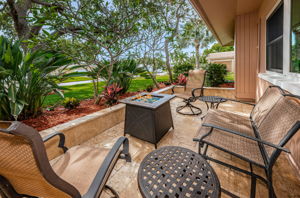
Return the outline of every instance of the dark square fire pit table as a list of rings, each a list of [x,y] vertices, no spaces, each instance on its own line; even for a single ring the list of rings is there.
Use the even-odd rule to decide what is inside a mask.
[[[157,144],[164,135],[168,132],[171,127],[174,129],[173,121],[170,106],[170,100],[176,96],[172,95],[164,94],[144,93],[136,95],[119,101],[126,104],[125,123],[124,135],[129,134],[142,140],[155,144],[155,148],[157,148]]]

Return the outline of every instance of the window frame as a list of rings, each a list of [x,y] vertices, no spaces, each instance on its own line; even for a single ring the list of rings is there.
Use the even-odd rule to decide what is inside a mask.
[[[283,56],[283,67],[282,72],[278,72],[273,70],[268,70],[267,65],[267,53],[266,54],[266,73],[270,74],[281,75],[285,76],[289,79],[293,79],[297,81],[300,81],[300,73],[292,72],[291,71],[291,42],[292,26],[291,28],[292,11],[291,7],[292,3],[292,0],[277,0],[277,1],[273,7],[267,15],[265,19],[266,32],[265,33],[266,39],[267,37],[267,22],[270,16],[277,10],[282,3],[283,5]],[[267,52],[267,39],[265,43],[266,49],[265,47],[266,51]]]
[[[278,5],[277,3],[276,5],[268,15],[266,18],[266,44],[265,42],[266,48],[265,47],[266,53],[266,71],[270,71],[276,73],[283,74],[284,72],[284,53],[283,55],[284,49],[284,42],[283,44],[284,36],[284,15],[283,18],[283,24],[282,26],[283,30],[282,35],[274,39],[270,42],[269,39],[268,23],[271,17],[273,17],[278,10],[279,10],[282,5],[283,7],[283,15],[285,12],[284,7],[284,3],[283,1],[279,1]],[[281,39],[282,39],[282,69],[268,68],[268,51],[269,47],[268,45],[272,44],[278,40]]]

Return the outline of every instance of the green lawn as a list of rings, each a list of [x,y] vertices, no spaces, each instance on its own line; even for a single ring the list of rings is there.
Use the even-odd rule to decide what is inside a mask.
[[[82,81],[91,80],[91,78],[87,77],[71,77],[67,79],[62,82],[62,83],[73,82]]]
[[[93,96],[93,84],[91,83],[86,83],[88,84],[83,84],[68,86],[63,87],[65,88],[64,93],[65,97],[73,97],[81,100],[94,97]],[[133,80],[132,79],[132,83],[129,89],[130,92],[133,92],[142,90],[146,89],[147,86],[153,84],[152,80],[150,79],[137,78]],[[46,97],[45,101],[43,106],[45,107],[54,105],[58,103],[63,100],[59,95],[55,94]],[[157,79],[159,81],[168,81],[168,76],[158,76]],[[100,91],[102,91],[104,86],[104,82],[100,82],[99,85]]]

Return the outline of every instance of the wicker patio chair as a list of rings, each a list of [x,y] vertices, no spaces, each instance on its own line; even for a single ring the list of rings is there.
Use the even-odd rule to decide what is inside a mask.
[[[172,93],[176,95],[177,97],[182,98],[185,104],[176,108],[176,111],[181,114],[186,115],[198,115],[202,114],[202,110],[199,108],[191,104],[191,103],[196,101],[197,97],[203,96],[204,86],[206,71],[204,70],[190,70],[189,73],[186,85],[185,85],[183,93],[175,93],[174,88],[176,88],[176,86],[175,85],[172,89]],[[188,111],[184,110],[186,109],[190,110]]]
[[[300,97],[286,93],[281,88],[274,86],[270,86],[256,105],[248,103],[244,104],[254,105],[250,117],[243,116],[233,113],[214,109],[209,111],[203,122],[199,130],[199,136],[193,140],[199,142],[199,153],[203,155],[206,159],[242,172],[251,176],[251,197],[255,197],[256,179],[260,179],[268,185],[269,191],[269,197],[276,197],[272,184],[272,168],[277,159],[282,151],[289,152],[289,150],[284,147],[289,140],[300,130]],[[250,166],[250,171],[239,168],[211,157],[207,156],[207,150],[209,146],[213,147],[228,153],[248,162]],[[252,170],[252,165],[256,165],[264,169],[266,174],[266,179],[262,176],[254,173]],[[231,100],[232,101],[240,102],[241,101]],[[202,151],[200,147],[204,147]]]
[[[105,187],[109,188],[116,198],[118,196],[114,190],[106,185],[106,183],[118,158],[124,158],[130,162],[130,156],[128,152],[128,139],[124,137],[119,138],[114,145],[112,149],[101,149],[84,146],[77,146],[73,147],[68,150],[64,145],[65,137],[62,133],[55,133],[48,136],[43,139],[36,130],[26,125],[19,122],[0,122],[0,146],[1,150],[0,157],[0,191],[3,198],[10,197],[18,198],[25,197],[31,197],[62,198],[69,197],[78,198],[83,197],[90,198],[99,197],[102,191]],[[60,139],[58,147],[66,153],[50,162],[49,163],[44,143],[58,135]]]

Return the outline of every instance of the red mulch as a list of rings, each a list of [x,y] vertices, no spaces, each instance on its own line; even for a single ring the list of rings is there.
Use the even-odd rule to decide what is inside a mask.
[[[230,83],[226,83],[219,85],[219,87],[226,88],[234,88],[234,82],[228,82]]]
[[[68,110],[61,106],[58,107],[53,110],[55,111],[50,111],[44,110],[41,115],[37,117],[24,120],[22,122],[34,128],[39,131],[41,131],[52,127],[75,119],[98,111],[108,107],[106,104],[95,105],[94,103],[94,99],[88,99],[80,102],[80,106],[75,109]],[[137,92],[133,92],[131,93],[126,93],[119,97],[119,99],[122,99],[127,97],[132,96],[137,94]]]

